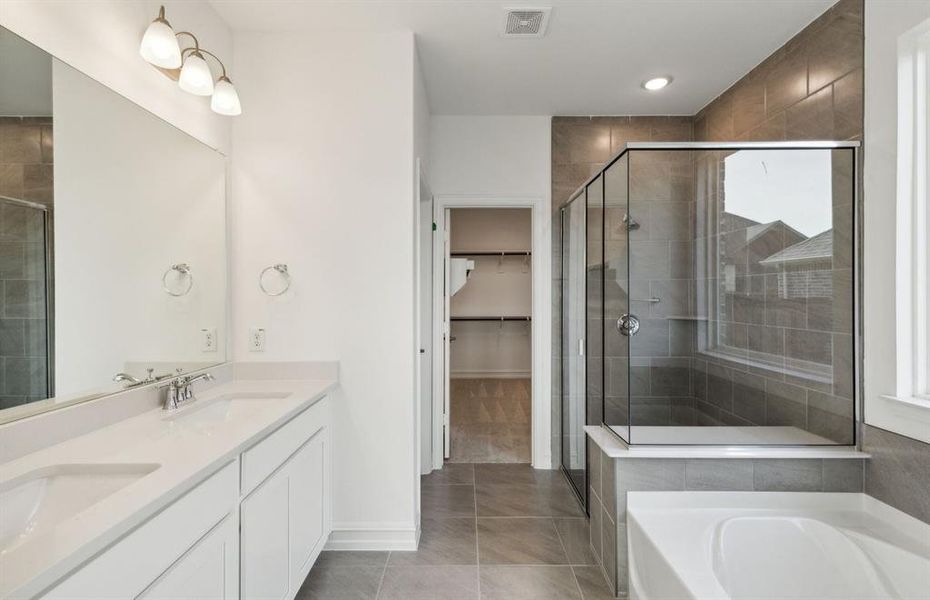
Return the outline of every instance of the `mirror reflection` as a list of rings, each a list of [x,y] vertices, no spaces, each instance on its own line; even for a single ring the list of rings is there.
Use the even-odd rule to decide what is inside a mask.
[[[0,27],[0,293],[0,410],[1,422],[146,383],[176,372],[194,370],[225,361],[226,270],[225,241],[225,157],[102,85]]]

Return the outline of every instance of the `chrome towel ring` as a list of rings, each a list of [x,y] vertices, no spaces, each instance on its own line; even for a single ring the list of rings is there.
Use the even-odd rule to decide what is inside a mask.
[[[162,278],[163,288],[166,293],[175,297],[179,297],[187,295],[191,290],[193,286],[193,277],[190,265],[186,263],[178,263],[170,266],[164,273]],[[180,291],[174,291],[169,284],[168,279],[172,272],[177,272],[176,280],[187,280],[187,285]]]
[[[278,263],[267,267],[262,270],[259,277],[259,286],[263,293],[272,297],[279,296],[288,291],[291,283],[291,278],[286,264]],[[269,291],[265,284],[265,275],[272,271],[278,273],[283,282],[283,287],[277,291]]]

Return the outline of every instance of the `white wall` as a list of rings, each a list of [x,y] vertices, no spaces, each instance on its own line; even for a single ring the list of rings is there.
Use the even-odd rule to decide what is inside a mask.
[[[170,373],[176,365],[224,362],[226,339],[226,158],[69,66],[53,60],[55,219],[55,353],[56,399],[109,385],[111,377],[136,362],[134,375],[141,377],[148,366]],[[162,276],[171,264],[189,263],[194,281],[189,293],[175,298],[162,291]],[[200,328],[216,329],[219,350],[202,353]]]
[[[233,220],[234,358],[241,360],[339,360],[341,387],[333,397],[335,456],[334,483],[334,547],[410,547],[415,539],[417,478],[415,422],[414,217],[414,38],[409,32],[385,34],[319,33],[237,34],[235,59],[241,98],[247,108],[233,125]],[[256,280],[262,267],[279,262],[288,263],[293,283],[288,293],[276,299],[260,293]],[[247,333],[250,327],[265,327],[267,350],[261,355],[248,352]]]
[[[232,36],[225,23],[206,1],[106,0],[3,0],[0,4],[0,24],[169,122],[211,146],[225,152],[229,150],[230,118],[214,114],[209,107],[209,99],[190,95],[179,90],[177,83],[167,78],[142,59],[137,50],[146,26],[157,16],[160,4],[166,5],[167,17],[176,31],[189,30],[197,34],[203,47],[212,51],[223,59],[234,82],[238,85],[237,73],[232,64]]]
[[[896,389],[895,300],[895,243],[896,220],[897,90],[897,43],[900,36],[930,17],[930,0],[867,0],[865,6],[865,96],[863,245],[864,292],[863,305],[865,421],[870,424],[929,441],[925,421],[910,413],[920,409],[891,400],[882,399],[882,395],[893,395]]]
[[[550,197],[550,118],[545,116],[432,116],[431,128],[432,186],[435,195],[536,195],[546,198]]]

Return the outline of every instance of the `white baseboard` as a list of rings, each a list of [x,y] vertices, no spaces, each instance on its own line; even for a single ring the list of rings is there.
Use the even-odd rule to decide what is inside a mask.
[[[411,524],[391,523],[334,523],[332,531],[325,546],[325,550],[355,551],[415,551],[418,547],[420,528]]]
[[[531,371],[527,370],[483,370],[469,371],[460,370],[450,372],[450,379],[531,379]]]

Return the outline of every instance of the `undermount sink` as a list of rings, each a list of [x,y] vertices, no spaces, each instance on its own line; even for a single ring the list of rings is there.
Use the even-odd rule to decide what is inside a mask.
[[[33,471],[0,484],[0,555],[5,553],[46,532],[58,524],[84,510],[157,469],[159,464],[136,464],[98,463],[94,464],[65,464],[55,465]]]
[[[195,400],[189,405],[166,415],[164,418],[182,423],[207,425],[224,422],[244,413],[249,412],[259,407],[259,403],[271,399],[278,399],[286,397],[289,393],[242,393],[227,394],[206,400]]]

